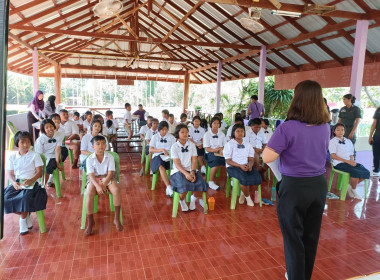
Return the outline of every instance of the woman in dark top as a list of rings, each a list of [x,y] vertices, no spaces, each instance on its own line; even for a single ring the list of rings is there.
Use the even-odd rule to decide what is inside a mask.
[[[278,168],[282,175],[282,180],[279,185],[277,211],[284,242],[285,259],[288,279],[295,280],[311,279],[317,248],[327,190],[327,185],[324,175],[325,171],[326,155],[329,143],[330,130],[329,125],[330,118],[323,99],[321,86],[317,82],[311,81],[303,81],[296,86],[293,99],[287,114],[287,120],[276,129],[265,149],[262,156],[265,163],[270,163],[280,158]],[[322,112],[317,114],[314,112]]]
[[[374,168],[372,174],[372,176],[379,176],[380,174],[380,106],[375,112],[374,116],[373,117],[373,121],[370,132],[369,137],[369,144],[372,145],[373,153],[373,164]]]
[[[354,105],[356,98],[350,94],[347,94],[343,96],[343,101],[345,105],[345,106],[340,109],[338,123],[342,123],[345,127],[345,132],[344,137],[345,137],[351,140],[354,145],[356,141],[356,131],[360,121],[361,117],[361,113],[360,108]]]
[[[39,130],[35,129],[32,125],[32,124],[42,120],[42,118],[45,118],[44,106],[44,102],[43,99],[44,93],[40,90],[38,90],[35,94],[35,95],[32,101],[28,104],[29,111],[27,115],[28,126],[29,134],[33,136],[33,129],[35,130],[35,138],[37,139],[39,135]]]
[[[56,106],[55,103],[56,97],[54,95],[50,95],[52,96],[49,96],[47,101],[44,105],[44,111],[47,117],[49,117],[53,114],[54,114],[56,110]]]

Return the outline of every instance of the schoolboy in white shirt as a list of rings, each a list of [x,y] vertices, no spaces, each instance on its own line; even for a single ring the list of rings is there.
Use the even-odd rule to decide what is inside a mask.
[[[189,127],[189,141],[195,144],[196,146],[197,151],[198,161],[201,167],[201,173],[205,174],[206,173],[206,169],[204,160],[205,150],[203,147],[203,138],[206,132],[205,129],[200,126],[201,120],[199,116],[195,116],[193,119],[193,125]]]
[[[152,122],[153,118],[152,116],[148,116],[147,119],[147,124],[141,127],[139,133],[141,139],[145,139],[145,136],[148,131],[152,126]]]
[[[129,103],[125,103],[125,106],[126,112],[125,112],[123,120],[124,126],[125,129],[128,134],[128,139],[129,141],[132,137],[132,122],[131,105]]]
[[[77,141],[80,139],[78,126],[72,121],[68,119],[68,111],[65,109],[61,109],[60,112],[60,117],[61,121],[60,128],[63,132],[66,139],[66,141],[70,140],[70,148],[73,152],[73,162],[72,169],[77,169],[78,167],[78,162],[80,151],[80,141]]]

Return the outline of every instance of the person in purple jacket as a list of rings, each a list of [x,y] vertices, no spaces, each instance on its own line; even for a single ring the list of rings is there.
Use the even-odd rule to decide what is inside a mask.
[[[258,102],[258,96],[256,95],[252,95],[251,98],[251,102],[248,108],[248,111],[249,119],[260,118],[264,116],[265,112],[264,105]]]
[[[316,254],[327,190],[327,184],[324,176],[325,170],[326,156],[330,138],[329,115],[323,99],[322,88],[317,82],[308,80],[300,83],[296,86],[293,99],[288,112],[286,121],[277,128],[266,147],[262,156],[265,163],[269,163],[279,158],[279,170],[282,175],[282,180],[279,184],[277,211],[284,242],[284,249],[287,272],[285,276],[292,280],[311,279]]]

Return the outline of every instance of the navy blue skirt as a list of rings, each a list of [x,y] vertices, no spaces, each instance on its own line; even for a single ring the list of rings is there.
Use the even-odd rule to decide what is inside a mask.
[[[149,153],[149,146],[150,148],[149,143],[147,146],[146,144],[145,154],[148,155]]]
[[[200,149],[197,147],[196,148],[198,157],[199,156],[204,156],[205,154],[205,149],[204,148]]]
[[[158,170],[160,166],[162,166],[167,170],[171,169],[170,168],[170,161],[163,161],[160,156],[157,156],[153,158],[151,162],[151,171],[154,173]]]
[[[223,166],[225,165],[225,158],[223,157],[216,156],[212,153],[205,153],[205,159],[209,167],[214,168],[212,167]]]
[[[17,190],[11,185],[6,188],[4,192],[4,206],[6,214],[12,213],[27,212],[34,212],[46,209],[47,198],[47,194],[45,188],[43,188],[36,182],[33,189],[29,189]]]
[[[262,179],[260,173],[254,168],[253,167],[251,171],[244,171],[240,168],[231,166],[227,168],[227,172],[229,177],[232,178],[232,177],[238,179],[241,185],[248,186],[253,186],[260,185],[262,181]]]
[[[196,172],[196,180],[195,182],[191,182],[187,180],[185,176],[180,172],[176,172],[176,173],[170,176],[170,180],[173,190],[173,191],[177,192],[181,194],[189,191],[196,192],[198,191],[207,192],[208,188],[208,184],[203,178],[200,172]]]
[[[370,173],[363,165],[359,164],[358,163],[355,167],[350,165],[346,163],[340,163],[333,167],[336,169],[341,171],[346,172],[350,174],[350,177],[354,178],[365,179],[369,179],[370,177]]]

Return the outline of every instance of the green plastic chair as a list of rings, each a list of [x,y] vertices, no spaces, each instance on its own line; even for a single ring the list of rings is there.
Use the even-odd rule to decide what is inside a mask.
[[[70,161],[70,165],[73,165],[73,151],[68,147],[67,146],[69,159]],[[63,146],[66,147],[66,137],[64,137],[64,142]]]
[[[152,182],[151,190],[153,190],[151,191],[155,190],[156,182],[157,184],[158,178],[160,173],[158,169],[153,175]],[[169,169],[170,170],[166,170],[167,176],[170,177],[170,174],[171,170]]]
[[[236,205],[237,197],[240,196],[241,192],[240,184],[239,180],[233,177],[231,178],[228,176],[227,175],[226,190],[226,198],[228,198],[230,193],[231,185],[231,179],[234,187],[233,188],[231,198],[231,202],[230,209],[234,210],[236,207]],[[258,188],[259,200],[259,204],[261,208],[262,206],[261,186],[261,184],[260,186],[259,184]]]
[[[46,227],[44,217],[44,210],[39,210],[41,211],[37,211],[36,214],[38,220],[40,231],[40,233],[45,233],[46,231]],[[44,188],[44,181],[46,170],[46,158],[45,156],[40,154],[42,161],[43,161],[42,176],[41,183],[42,181],[41,187]]]
[[[7,121],[7,125],[9,132],[9,141],[8,150],[13,150],[14,142],[14,137],[17,132],[17,130],[13,123],[9,121]]]
[[[339,174],[338,175],[337,190],[341,190],[340,196],[340,200],[344,201],[346,198],[348,187],[350,176],[350,174],[346,172],[341,171],[334,168],[332,161],[330,161],[331,165],[331,170],[329,182],[328,190],[330,193],[333,180],[335,173]],[[365,200],[367,197],[367,178],[364,182],[365,191],[364,192]]]
[[[150,156],[148,156],[151,154],[148,154],[147,156],[146,154],[145,167],[145,175],[149,174],[150,164]]]
[[[173,203],[172,218],[176,218],[178,213],[178,207],[180,198],[180,194],[177,192],[173,192]],[[208,213],[207,208],[207,196],[206,192],[203,192],[204,210],[204,214],[206,214]],[[186,200],[188,202],[190,202],[192,192],[190,190],[188,193],[187,191]]]
[[[108,151],[106,152],[110,154],[114,157],[115,162],[116,174],[116,179],[117,183],[119,183],[120,177],[120,158],[118,154],[114,152]],[[86,195],[84,195],[83,196],[82,214],[81,221],[81,229],[85,229],[86,219],[87,214],[86,201]],[[108,193],[109,195],[110,206],[111,212],[114,212],[115,210],[113,202],[113,197],[112,193]],[[96,195],[94,199],[94,213],[98,213],[98,195]],[[83,185],[86,186],[87,180],[87,176],[85,171],[83,169],[82,187],[83,189]],[[123,224],[122,211],[120,208],[120,221],[123,226]],[[87,157],[90,156],[89,154]],[[84,194],[84,190],[83,193]]]
[[[56,191],[56,195],[59,199],[61,196],[61,189],[59,173],[59,169],[57,167],[53,172],[53,178],[55,186]],[[46,164],[46,156],[44,154],[40,154],[41,157]],[[62,180],[65,176],[66,175],[62,175]],[[45,185],[44,179],[43,177],[43,182]],[[60,164],[63,166],[63,163]]]
[[[206,162],[206,182],[209,182],[210,179],[211,167],[210,168]],[[216,178],[219,178],[220,176],[221,168],[219,165],[219,167],[216,174]]]
[[[145,156],[146,146],[146,141],[145,138],[142,142],[142,149],[141,160],[141,164],[143,164],[145,160],[146,154]]]

